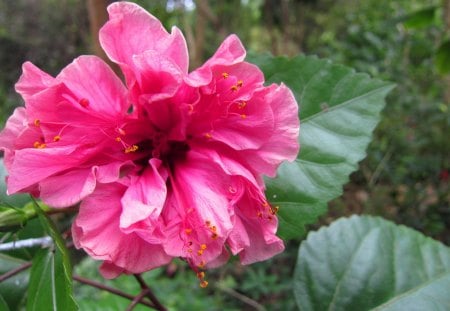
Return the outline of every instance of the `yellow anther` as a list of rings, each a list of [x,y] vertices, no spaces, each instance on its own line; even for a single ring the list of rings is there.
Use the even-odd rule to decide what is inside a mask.
[[[34,125],[37,127],[39,127],[41,123],[39,119],[35,119],[34,121]]]
[[[200,282],[200,287],[202,288],[206,288],[208,286],[208,282],[205,280],[204,280]]]
[[[39,149],[43,149],[47,146],[46,145],[45,143],[42,143],[38,141],[34,142],[33,146],[35,147],[33,148]]]
[[[204,250],[200,249],[197,251],[198,256],[204,255],[203,254]]]
[[[243,81],[242,80],[238,80],[236,85],[239,89],[240,88],[243,86]]]
[[[200,261],[200,262],[198,266],[198,268],[203,269],[204,268],[206,264],[204,260]]]
[[[115,139],[116,142],[121,142],[122,140],[118,135]]]
[[[61,138],[60,135],[56,135],[55,137],[54,135],[53,141],[56,142],[60,141]]]
[[[229,77],[229,74],[227,72],[223,72],[222,75],[223,78],[225,79]]]
[[[240,116],[242,119],[246,119],[247,116],[245,114],[241,114]]]
[[[213,136],[209,133],[207,133],[204,135],[207,139],[211,139],[212,137]]]
[[[210,229],[212,232],[216,232],[217,231],[217,227],[215,226],[211,226]]]
[[[202,250],[206,250],[207,249],[207,245],[205,244],[201,244],[200,249]]]
[[[213,233],[211,236],[212,239],[215,240],[218,238],[218,234],[217,233]]]
[[[266,201],[264,201],[262,205],[264,207],[270,206],[269,205],[267,201]]]
[[[185,233],[189,235],[190,234],[192,233],[192,229],[191,228],[187,228],[186,230],[185,228]]]
[[[243,101],[238,103],[238,108],[241,109],[245,108],[247,104],[247,102]]]
[[[276,206],[271,208],[271,213],[274,215],[278,212],[279,208],[279,206]]]
[[[202,272],[197,272],[197,278],[202,279],[205,277],[205,272],[201,271]]]
[[[257,214],[258,217],[261,218],[262,218],[262,212],[259,211]]]
[[[133,146],[130,146],[126,148],[125,148],[124,152],[127,153],[131,153],[136,151],[140,148],[136,145],[131,145]]]
[[[233,85],[233,87],[232,85],[230,89],[232,89],[230,90],[234,92],[238,90],[238,86],[236,85]]]

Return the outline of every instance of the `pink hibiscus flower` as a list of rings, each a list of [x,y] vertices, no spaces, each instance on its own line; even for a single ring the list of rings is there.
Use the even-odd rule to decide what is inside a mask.
[[[299,121],[296,101],[290,90],[284,85],[263,86],[264,76],[256,66],[244,61],[245,51],[236,35],[228,36],[211,59],[197,70],[188,73],[188,54],[184,37],[176,27],[169,34],[157,19],[134,3],[118,2],[108,6],[109,20],[100,31],[100,41],[109,58],[121,66],[126,82],[126,87],[103,61],[94,56],[80,56],[54,78],[29,63],[24,63],[22,76],[15,87],[25,100],[25,107],[17,108],[0,135],[0,147],[5,151],[5,163],[9,172],[8,193],[31,192],[53,207],[66,207],[82,201],[72,229],[75,245],[102,262],[101,271],[105,277],[111,278],[123,273],[139,273],[166,264],[174,257],[183,257],[198,274],[202,286],[207,286],[202,269],[223,264],[230,254],[238,254],[244,265],[272,257],[284,249],[283,242],[275,235],[277,227],[276,208],[267,203],[262,175],[275,176],[277,168],[283,160],[294,161],[298,152]]]

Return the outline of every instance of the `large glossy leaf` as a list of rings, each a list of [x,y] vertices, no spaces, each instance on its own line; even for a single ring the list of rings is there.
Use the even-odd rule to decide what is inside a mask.
[[[78,309],[73,297],[72,270],[68,251],[61,236],[53,223],[48,216],[43,213],[37,203],[34,201],[37,214],[44,228],[53,239],[55,244],[53,248],[40,251],[35,255],[31,272],[28,298],[27,303],[27,311],[41,310],[41,306],[48,306],[48,310],[76,310]]]
[[[378,310],[449,310],[450,302],[449,288],[450,284],[450,248],[419,233],[403,226],[398,226],[381,218],[353,216],[347,219],[340,219],[328,227],[309,234],[307,240],[302,243],[294,276],[294,290],[297,303],[301,310],[368,310],[378,307]]]
[[[279,168],[277,179],[267,179],[267,196],[274,205],[280,206],[279,214],[280,224],[279,235],[285,239],[298,237],[304,234],[304,225],[312,223],[327,210],[327,202],[341,195],[343,186],[348,180],[350,173],[357,169],[357,163],[366,156],[366,149],[371,139],[372,133],[380,118],[379,114],[385,104],[384,97],[394,86],[390,83],[374,79],[365,74],[355,73],[352,69],[313,57],[300,56],[290,59],[281,57],[273,58],[268,55],[250,56],[250,61],[258,64],[263,71],[268,82],[283,82],[292,89],[300,106],[300,137],[301,151],[295,163],[285,163]]]
[[[0,310],[5,311],[9,311],[10,309],[8,305],[1,294],[0,295]]]

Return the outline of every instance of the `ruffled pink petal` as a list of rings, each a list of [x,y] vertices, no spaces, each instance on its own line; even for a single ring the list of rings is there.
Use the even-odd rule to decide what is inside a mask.
[[[282,240],[275,235],[276,228],[276,224],[272,225],[263,224],[259,219],[251,219],[243,216],[240,220],[235,222],[235,225],[229,239],[233,241],[228,241],[230,246],[233,250],[233,253],[239,253],[241,263],[245,265],[268,259],[280,253],[284,250],[284,245]],[[241,238],[245,234],[246,231],[246,237],[249,240]]]
[[[51,76],[40,69],[30,62],[25,62],[22,67],[23,72],[18,82],[16,83],[15,88],[18,93],[20,93],[25,100],[34,95],[45,89],[53,84],[55,79]]]
[[[94,166],[90,168],[77,169],[54,176],[47,177],[39,183],[40,189],[40,197],[44,203],[56,208],[61,207],[66,207],[71,206],[77,203],[93,192],[98,182],[104,183],[105,182],[114,182],[118,180],[120,176],[120,172],[123,167],[133,167],[132,163],[122,162],[116,162],[100,166]]]
[[[0,132],[0,144],[2,147],[2,149],[13,149],[15,144],[16,139],[20,136],[27,127],[28,124],[26,112],[26,109],[22,107],[17,107],[14,111],[12,116],[8,119],[4,129]]]
[[[230,66],[241,62],[245,59],[246,53],[245,49],[239,39],[236,35],[232,34],[225,39],[220,46],[214,55],[202,66],[196,70],[190,73],[185,79],[188,84],[195,87],[206,85],[210,83],[212,79],[213,75],[212,68],[217,65],[224,66]]]
[[[172,258],[167,256],[160,245],[156,245],[147,243],[134,233],[128,234],[123,233],[119,226],[119,221],[122,208],[120,200],[126,189],[123,185],[112,183],[98,186],[93,194],[83,200],[79,213],[72,227],[72,231],[75,247],[82,248],[91,256],[95,259],[104,260],[107,262],[100,272],[105,273],[105,277],[116,277],[122,271],[126,271],[129,273],[140,273],[168,263]]]
[[[100,41],[103,48],[111,60],[121,65],[129,84],[133,79],[132,75],[133,65],[133,56],[141,54],[146,51],[152,50],[171,59],[180,68],[182,72],[187,73],[188,67],[188,59],[187,46],[184,37],[177,27],[173,27],[171,35],[166,31],[160,21],[138,5],[128,2],[118,2],[111,4],[108,8],[109,16],[109,20],[100,31]]]
[[[248,162],[255,170],[272,177],[276,176],[276,170],[282,161],[286,160],[291,161],[295,160],[299,151],[299,141],[298,143],[299,131],[298,105],[292,92],[283,84],[279,86],[273,85],[263,91],[261,95],[268,104],[269,102],[274,118],[274,130],[271,135],[267,135],[265,143],[256,150],[244,150],[243,153]]]
[[[8,193],[12,194],[24,189],[50,176],[75,166],[80,163],[80,159],[78,156],[74,156],[75,147],[71,146],[59,148],[27,149],[17,150],[9,172],[8,187]]]
[[[64,174],[55,176],[49,177],[40,182],[40,197],[44,203],[56,208],[63,207],[68,207],[77,203],[82,199],[94,191],[96,184],[96,179],[91,169],[82,169],[80,170],[73,170]]]
[[[192,265],[201,265],[202,261],[206,264],[213,261],[222,255],[222,251],[224,239],[232,228],[231,215],[232,215],[227,196],[228,187],[231,182],[229,177],[225,174],[213,163],[194,151],[189,151],[185,160],[175,166],[173,174],[170,178],[173,192],[169,195],[167,203],[163,211],[163,216],[167,224],[167,241],[163,247],[169,255],[187,258]],[[207,247],[204,251],[198,254],[202,244]]]
[[[125,232],[129,232],[133,231],[132,225],[148,218],[152,220],[156,221],[160,214],[164,205],[167,193],[166,182],[167,174],[160,160],[156,159],[151,159],[149,162],[150,166],[139,177],[133,176],[130,185],[126,191],[121,201],[122,202],[123,210],[120,216],[120,226]],[[150,230],[147,234],[151,234]]]
[[[127,91],[125,87],[109,66],[102,60],[95,56],[81,56],[74,60],[73,62],[63,69],[56,79],[64,84],[74,95],[77,103],[81,100],[86,109],[107,115],[113,115],[124,114],[128,108],[126,97]]]
[[[133,62],[136,69],[135,77],[136,76],[138,88],[135,88],[134,92],[137,93],[134,97],[138,98],[144,94],[146,100],[145,103],[164,99],[172,97],[177,91],[181,84],[183,73],[180,69],[171,59],[152,50],[149,50],[133,57]]]

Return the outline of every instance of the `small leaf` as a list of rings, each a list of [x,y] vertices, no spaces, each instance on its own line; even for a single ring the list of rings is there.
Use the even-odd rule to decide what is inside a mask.
[[[36,254],[33,263],[30,279],[29,295],[27,303],[27,311],[32,310],[40,310],[38,306],[47,305],[52,306],[52,310],[77,310],[78,308],[73,297],[72,270],[68,251],[59,232],[49,217],[43,213],[37,202],[33,200],[34,207],[43,227],[52,238],[55,244],[55,248],[50,250],[42,250]]]
[[[60,311],[73,310],[77,310],[76,302],[73,299],[71,282],[67,278],[63,264],[63,257],[61,253],[58,249],[41,249],[35,256],[31,270],[26,311],[33,311],[42,310],[44,305],[46,310]]]
[[[357,169],[359,161],[366,156],[366,149],[371,139],[372,133],[380,118],[380,112],[385,104],[384,97],[394,86],[390,83],[374,79],[365,74],[355,73],[352,69],[313,57],[298,56],[292,59],[281,57],[274,58],[268,55],[250,56],[250,61],[257,63],[264,73],[268,83],[274,82],[278,83],[283,82],[291,88],[300,106],[300,139],[301,151],[295,163],[284,163],[278,170],[277,179],[267,179],[267,198],[275,205],[279,205],[279,235],[286,239],[298,237],[305,233],[304,225],[314,223],[318,217],[327,211],[327,202],[341,195],[343,185],[348,181],[350,173]]]
[[[405,27],[413,29],[423,28],[427,27],[432,26],[434,21],[435,15],[435,13],[438,8],[437,6],[433,6],[427,8],[416,11],[406,16],[405,17],[403,23]]]
[[[450,39],[441,43],[441,44],[436,52],[435,57],[435,64],[437,69],[440,74],[449,74],[450,72]]]
[[[330,226],[308,235],[307,240],[302,243],[294,276],[294,293],[300,310],[367,310],[378,307],[378,310],[449,310],[450,298],[448,291],[450,284],[450,248],[411,229],[396,225],[380,218],[364,216],[362,217],[354,216],[347,219],[340,219]]]

